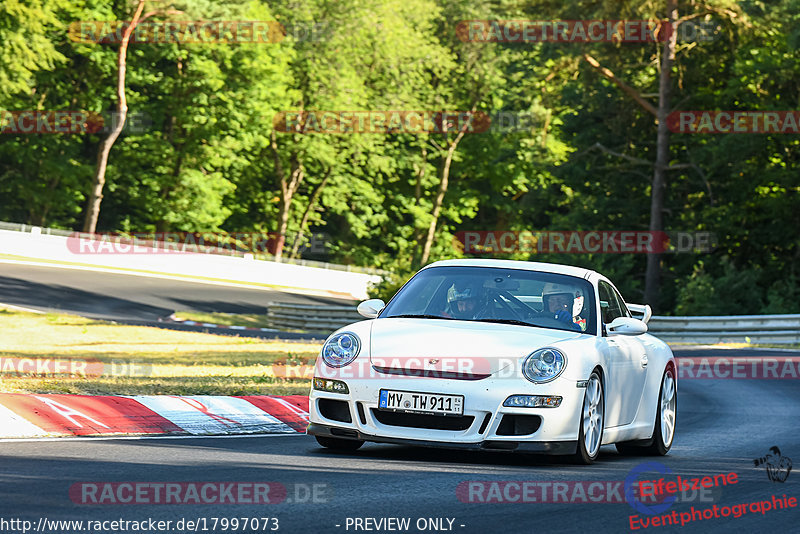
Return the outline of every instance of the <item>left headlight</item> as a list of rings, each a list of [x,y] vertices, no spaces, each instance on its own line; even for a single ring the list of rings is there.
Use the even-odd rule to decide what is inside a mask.
[[[360,350],[361,343],[357,335],[349,332],[343,332],[332,336],[324,343],[321,354],[323,360],[328,366],[337,368],[346,366],[352,362],[357,356]]]
[[[522,370],[525,377],[530,381],[536,383],[542,383],[551,381],[560,375],[566,366],[566,356],[558,350],[553,348],[544,348],[533,352],[528,356],[524,362]]]

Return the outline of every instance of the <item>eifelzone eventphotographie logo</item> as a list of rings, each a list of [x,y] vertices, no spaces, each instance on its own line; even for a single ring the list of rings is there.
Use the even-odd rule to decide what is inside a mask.
[[[755,467],[765,466],[768,478],[773,482],[785,482],[791,471],[792,467],[792,463],[791,459],[781,454],[780,449],[776,446],[770,447],[769,454],[753,460]]]

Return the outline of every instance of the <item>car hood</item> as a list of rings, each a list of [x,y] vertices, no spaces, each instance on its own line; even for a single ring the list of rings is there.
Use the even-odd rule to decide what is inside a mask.
[[[379,370],[395,374],[408,374],[461,379],[476,379],[485,378],[515,363],[536,349],[580,336],[580,333],[535,327],[453,320],[394,318],[372,320],[370,343],[370,363]]]

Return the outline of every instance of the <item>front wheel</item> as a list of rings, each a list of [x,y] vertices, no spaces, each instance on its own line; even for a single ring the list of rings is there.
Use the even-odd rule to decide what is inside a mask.
[[[666,455],[673,443],[676,425],[677,401],[677,393],[674,369],[669,367],[665,370],[662,380],[653,431],[653,436],[649,442],[643,445],[638,445],[630,443],[619,443],[615,446],[620,453],[625,454],[660,456]]]
[[[354,451],[360,448],[364,443],[364,441],[358,440],[343,439],[324,436],[315,436],[318,443],[323,447],[335,450],[348,451]]]
[[[600,447],[602,442],[604,422],[604,397],[603,386],[598,373],[594,371],[587,382],[579,431],[578,446],[574,458],[578,463],[587,464],[593,463],[599,454]]]

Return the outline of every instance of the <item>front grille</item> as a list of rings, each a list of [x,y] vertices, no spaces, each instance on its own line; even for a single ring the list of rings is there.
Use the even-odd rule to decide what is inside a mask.
[[[385,425],[403,427],[441,430],[462,431],[468,429],[472,424],[474,420],[474,416],[443,416],[394,412],[372,409],[372,414],[378,422]]]
[[[455,372],[431,369],[427,370],[419,369],[411,369],[393,368],[373,365],[373,369],[380,373],[384,374],[417,377],[447,379],[474,381],[489,378],[492,374],[480,373],[469,373]]]

